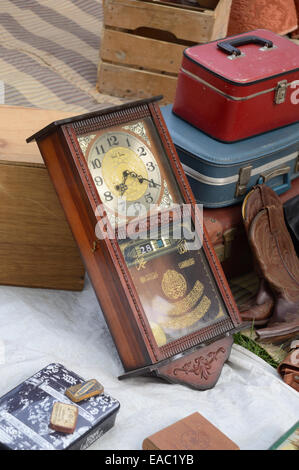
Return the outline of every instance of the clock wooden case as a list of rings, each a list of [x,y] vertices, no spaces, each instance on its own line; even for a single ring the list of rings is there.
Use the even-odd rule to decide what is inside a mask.
[[[183,383],[198,389],[209,388],[215,384],[232,345],[232,334],[241,324],[240,316],[219,262],[203,225],[199,224],[200,214],[157,103],[160,97],[133,102],[55,122],[30,137],[27,142],[35,139],[45,162],[73,233],[125,370],[123,377],[139,374],[160,376],[171,382]],[[182,214],[190,215],[189,225]]]

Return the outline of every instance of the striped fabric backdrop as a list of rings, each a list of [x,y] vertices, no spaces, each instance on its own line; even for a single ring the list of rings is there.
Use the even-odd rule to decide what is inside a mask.
[[[103,18],[102,1],[97,0],[0,0],[0,104],[15,105],[62,110],[79,113],[94,110],[110,104],[118,104],[122,101],[117,98],[101,94],[96,90],[97,72]]]

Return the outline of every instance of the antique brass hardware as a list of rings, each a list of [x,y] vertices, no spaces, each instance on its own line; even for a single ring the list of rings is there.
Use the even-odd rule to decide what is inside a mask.
[[[263,183],[265,183],[267,182],[271,179],[281,175],[288,174],[290,171],[290,167],[288,166],[284,167],[277,168],[261,174],[260,177],[261,179],[262,177]]]
[[[239,197],[245,194],[247,190],[247,186],[250,180],[252,168],[253,168],[252,165],[248,165],[248,166],[240,168],[239,173],[239,178],[236,187],[235,197]]]
[[[281,104],[285,102],[287,89],[287,80],[283,80],[279,82],[278,82],[277,86],[275,90],[275,96],[274,100],[275,104]]]

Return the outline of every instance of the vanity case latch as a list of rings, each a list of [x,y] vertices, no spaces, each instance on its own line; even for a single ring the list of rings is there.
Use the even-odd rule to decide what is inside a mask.
[[[281,104],[285,102],[287,89],[287,80],[283,80],[283,81],[278,82],[277,86],[275,90],[275,104]]]

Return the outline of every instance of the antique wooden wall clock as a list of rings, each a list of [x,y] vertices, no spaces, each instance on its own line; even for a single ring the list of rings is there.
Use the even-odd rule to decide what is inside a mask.
[[[171,382],[183,383],[198,389],[209,388],[215,384],[232,345],[232,334],[242,321],[224,275],[204,227],[198,224],[199,217],[193,196],[161,114],[156,97],[102,110],[53,123],[26,140],[36,140],[53,182],[80,250],[92,283],[125,370],[123,377],[138,374],[160,376]],[[183,212],[191,217],[187,224]]]

